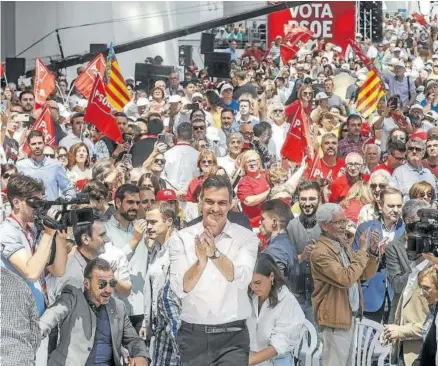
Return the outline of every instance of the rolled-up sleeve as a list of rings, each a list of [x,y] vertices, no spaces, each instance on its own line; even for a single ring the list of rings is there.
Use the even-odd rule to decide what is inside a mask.
[[[170,278],[171,288],[179,298],[183,298],[187,295],[184,291],[184,275],[189,268],[190,268],[190,264],[188,260],[183,241],[178,233],[174,233],[169,240],[170,271]]]
[[[279,309],[278,315],[275,320],[274,328],[271,334],[270,341],[270,345],[275,348],[275,349],[279,355],[293,351],[294,348],[299,346],[300,339],[300,335],[305,316],[298,302],[293,298],[283,299],[281,306],[277,305]]]
[[[240,249],[237,255],[235,260],[232,261],[234,266],[234,280],[238,285],[239,288],[246,288],[251,283],[254,268],[257,257],[259,240],[255,233],[248,231],[248,235],[244,235],[240,236],[237,240],[241,241]]]

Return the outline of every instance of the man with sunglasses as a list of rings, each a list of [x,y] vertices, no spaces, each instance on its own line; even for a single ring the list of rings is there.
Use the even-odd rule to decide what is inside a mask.
[[[388,154],[385,162],[378,165],[373,171],[381,170],[385,170],[392,175],[395,169],[404,164],[406,160],[406,144],[399,140],[393,140],[388,143],[387,150]]]
[[[424,157],[426,146],[423,140],[416,138],[410,138],[407,143],[407,162],[403,165],[394,170],[392,177],[393,184],[402,192],[405,200],[409,200],[409,191],[413,184],[419,181],[425,181],[429,183],[434,187],[436,186],[435,177],[431,171],[423,166],[422,161]]]
[[[128,350],[133,365],[140,366],[147,366],[149,355],[144,343],[135,331],[129,320],[127,311],[123,302],[113,296],[117,283],[111,265],[105,259],[97,258],[90,261],[86,266],[84,272],[83,291],[71,285],[66,285],[57,301],[44,313],[40,320],[40,327],[43,338],[47,336],[53,328],[59,326],[59,341],[57,347],[50,355],[47,365],[51,366],[74,365],[110,365],[121,366],[122,346]]]

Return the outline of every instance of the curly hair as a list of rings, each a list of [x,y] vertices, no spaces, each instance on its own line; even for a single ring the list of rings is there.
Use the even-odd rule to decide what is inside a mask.
[[[70,149],[68,156],[68,169],[72,169],[76,164],[76,156],[78,151],[81,147],[85,147],[85,148],[87,152],[87,159],[85,163],[85,167],[88,168],[90,165],[91,159],[89,150],[88,146],[85,143],[81,142],[73,145]]]

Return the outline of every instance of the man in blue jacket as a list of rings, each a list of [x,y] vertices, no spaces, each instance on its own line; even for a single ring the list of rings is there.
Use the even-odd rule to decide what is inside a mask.
[[[381,192],[380,211],[380,217],[375,220],[368,221],[358,226],[353,243],[353,250],[357,251],[359,248],[360,235],[370,228],[370,232],[378,231],[381,249],[394,239],[402,236],[405,230],[405,226],[401,216],[403,201],[403,197],[401,192],[394,188],[387,188]],[[381,324],[384,316],[385,302],[386,295],[392,300],[394,292],[387,280],[387,275],[385,265],[385,261],[381,260],[379,268],[374,278],[363,282],[362,286],[364,301],[364,316]]]

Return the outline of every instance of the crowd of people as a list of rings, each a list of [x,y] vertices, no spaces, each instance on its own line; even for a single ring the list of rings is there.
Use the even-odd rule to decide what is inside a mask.
[[[316,328],[323,366],[351,365],[355,327],[363,317],[382,325],[381,344],[392,348],[388,363],[400,365],[430,365],[437,364],[438,260],[431,251],[422,252],[421,235],[413,245],[410,238],[424,209],[437,209],[438,165],[438,60],[435,19],[425,27],[399,14],[385,18],[383,42],[377,44],[356,35],[360,47],[381,73],[386,92],[373,113],[365,118],[357,109],[358,94],[368,72],[358,57],[320,38],[302,45],[297,55],[284,64],[280,56],[281,36],[277,37],[267,52],[251,45],[242,57],[232,58],[230,79],[215,81],[204,68],[183,81],[175,71],[148,90],[137,90],[133,80],[125,80],[132,100],[114,115],[124,143],[115,143],[84,118],[88,102],[75,87],[69,96],[69,82],[63,77],[57,78],[58,89],[46,102],[54,123],[55,144],[48,145],[44,131],[30,129],[41,113],[32,91],[12,83],[2,87],[1,178],[1,358],[2,365],[137,365],[177,366],[182,365],[295,365],[301,362],[299,349],[305,323]],[[305,116],[313,142],[299,162],[285,158],[285,148],[300,149],[288,143],[298,107]],[[60,225],[59,205],[48,209],[43,201],[82,199],[86,193],[89,201],[68,205],[70,224]],[[319,157],[320,165],[316,173],[312,166],[311,155]],[[227,33],[231,44],[242,41]]]

